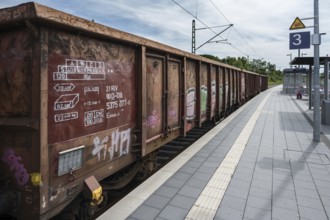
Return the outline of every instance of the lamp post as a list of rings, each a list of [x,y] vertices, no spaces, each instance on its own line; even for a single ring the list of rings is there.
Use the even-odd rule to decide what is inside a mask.
[[[290,56],[290,67],[292,70],[292,63],[291,65],[292,59],[292,53],[288,54],[285,56]]]

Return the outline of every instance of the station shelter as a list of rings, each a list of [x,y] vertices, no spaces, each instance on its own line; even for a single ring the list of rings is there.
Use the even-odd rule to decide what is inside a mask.
[[[306,93],[307,87],[308,89],[308,78],[307,80],[308,74],[308,70],[305,68],[291,68],[289,69],[284,69],[283,74],[284,74],[283,81],[283,92],[286,94],[296,94],[297,90],[302,90],[302,93]]]

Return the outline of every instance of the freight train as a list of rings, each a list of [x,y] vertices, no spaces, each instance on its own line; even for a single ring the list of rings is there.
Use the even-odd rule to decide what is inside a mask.
[[[180,136],[185,136],[190,129],[201,127],[205,121],[219,122],[223,117],[262,91],[267,89],[267,77],[221,63],[140,37],[114,29],[32,2],[0,10],[0,191],[0,214],[21,219],[49,219],[61,213],[70,218],[74,216],[81,218],[92,215],[106,200],[108,191],[118,189],[129,183],[136,173],[151,173],[155,168],[155,153],[164,144]]]

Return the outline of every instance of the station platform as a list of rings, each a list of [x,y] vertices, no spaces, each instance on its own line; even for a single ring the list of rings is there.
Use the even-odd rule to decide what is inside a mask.
[[[309,109],[309,97],[307,96],[303,96],[302,99],[296,100],[295,101],[296,104],[300,110],[304,115],[311,125],[312,127],[313,125],[313,109]],[[323,139],[322,141],[326,143],[329,147],[330,143],[330,127],[329,125],[325,125],[321,123],[320,126],[321,138]],[[293,95],[292,98],[294,99],[297,97]],[[321,111],[320,114],[322,114]]]
[[[290,220],[298,219],[305,220],[310,219],[325,220],[330,218],[330,148],[324,142],[316,143],[312,141],[313,135],[313,129],[307,118],[303,107],[304,103],[288,95],[281,94],[281,86],[269,89],[255,97],[225,119],[209,132],[120,201],[100,217],[99,220],[111,219],[146,220],[150,219],[169,220],[193,219],[204,220],[212,219],[227,220],[259,220],[263,219]]]

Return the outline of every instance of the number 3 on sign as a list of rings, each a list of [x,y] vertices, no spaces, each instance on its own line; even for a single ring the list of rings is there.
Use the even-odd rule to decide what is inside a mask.
[[[303,49],[310,48],[310,32],[298,32],[294,33],[290,33],[290,49]]]
[[[294,38],[293,45],[298,46],[302,43],[301,36],[301,34],[297,33],[298,34],[294,34],[293,37]]]

